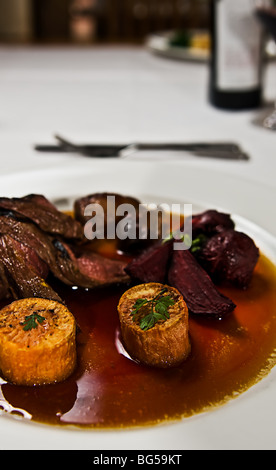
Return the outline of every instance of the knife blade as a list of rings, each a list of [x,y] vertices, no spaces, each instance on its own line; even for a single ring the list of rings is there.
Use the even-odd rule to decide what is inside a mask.
[[[87,157],[98,157],[102,158],[119,157],[125,156],[131,153],[142,151],[167,151],[188,152],[196,156],[203,157],[242,160],[248,160],[249,156],[241,149],[239,145],[233,142],[198,142],[176,143],[136,143],[115,145],[109,144],[81,144],[81,145],[70,142],[59,136],[55,136],[59,143],[54,145],[43,144],[35,145],[35,150],[40,152],[57,153],[72,152],[80,154]]]

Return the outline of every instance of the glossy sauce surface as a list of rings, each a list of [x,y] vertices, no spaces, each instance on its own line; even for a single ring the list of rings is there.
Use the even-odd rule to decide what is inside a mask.
[[[276,347],[276,269],[265,257],[261,256],[250,287],[247,291],[239,291],[235,289],[223,289],[223,293],[230,296],[238,306],[232,315],[222,320],[190,316],[189,325],[192,350],[190,357],[179,367],[167,370],[157,370],[137,364],[123,354],[120,348],[117,306],[120,297],[126,288],[116,286],[111,288],[92,291],[55,286],[65,300],[69,308],[75,316],[80,329],[78,336],[78,367],[74,374],[63,383],[39,387],[20,387],[6,383],[1,385],[0,394],[0,407],[10,411],[14,408],[24,411],[30,419],[44,423],[64,425],[72,424],[80,426],[107,428],[128,427],[159,423],[165,420],[173,420],[190,416],[223,403],[238,393],[243,392],[269,372],[274,364],[273,357]]]

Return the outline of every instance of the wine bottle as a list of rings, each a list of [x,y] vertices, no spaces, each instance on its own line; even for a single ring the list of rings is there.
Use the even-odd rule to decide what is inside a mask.
[[[262,29],[255,15],[253,0],[211,0],[211,25],[212,45],[210,71],[210,75],[209,98],[212,105],[219,108],[235,110],[249,109],[260,107],[262,100],[262,67],[263,63],[262,44]]]

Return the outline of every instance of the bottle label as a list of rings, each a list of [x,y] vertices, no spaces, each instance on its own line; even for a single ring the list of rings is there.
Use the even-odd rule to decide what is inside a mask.
[[[260,68],[259,66],[261,58],[261,27],[254,13],[254,6],[252,0],[221,0],[217,2],[217,22],[216,26],[217,40],[217,86],[221,91],[232,90],[250,90],[260,86]]]

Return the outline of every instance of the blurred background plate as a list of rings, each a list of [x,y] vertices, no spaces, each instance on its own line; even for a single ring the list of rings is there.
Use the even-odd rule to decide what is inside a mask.
[[[160,33],[156,33],[148,37],[146,43],[147,49],[156,54],[169,58],[188,61],[192,61],[207,62],[210,57],[210,37],[208,31],[200,30],[184,30],[180,31],[171,31]]]

